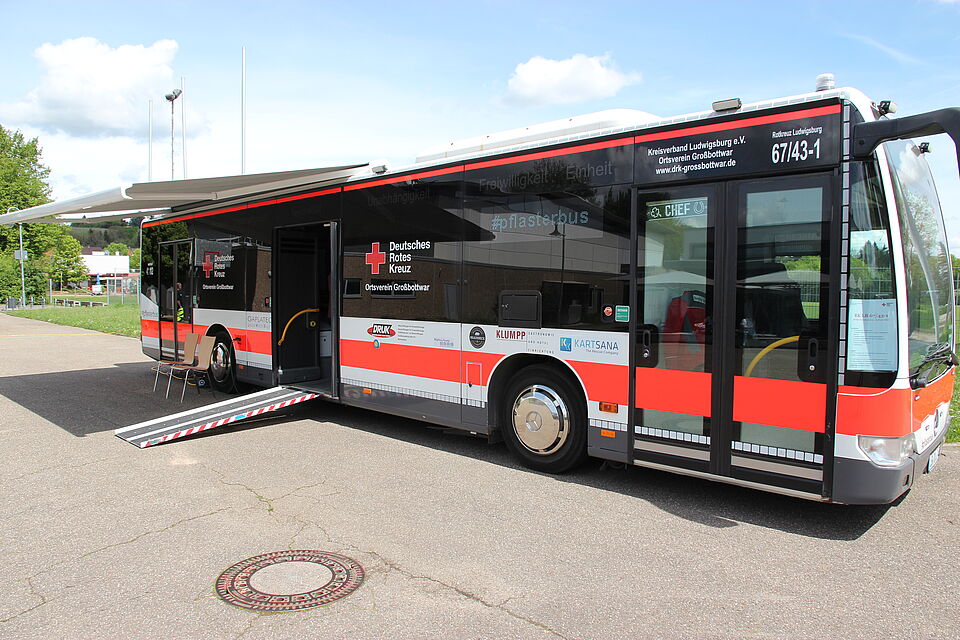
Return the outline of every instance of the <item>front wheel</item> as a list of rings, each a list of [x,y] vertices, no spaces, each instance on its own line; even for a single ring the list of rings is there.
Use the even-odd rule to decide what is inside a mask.
[[[578,391],[569,379],[547,366],[535,365],[519,371],[508,384],[499,413],[499,425],[505,441],[512,452],[525,467],[550,473],[563,473],[581,464],[586,458],[586,409]]]
[[[221,332],[217,334],[211,357],[209,369],[210,377],[213,387],[218,391],[227,393],[233,391],[235,387],[235,356],[232,342],[229,335]]]

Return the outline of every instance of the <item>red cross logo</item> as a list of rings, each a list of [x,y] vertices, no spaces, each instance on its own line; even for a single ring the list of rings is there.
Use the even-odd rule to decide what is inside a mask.
[[[380,242],[374,242],[371,246],[371,252],[365,254],[365,263],[371,266],[371,274],[379,274],[379,267],[386,262],[386,254],[380,250]]]
[[[214,268],[214,265],[210,256],[213,255],[219,255],[217,254],[205,253],[203,262],[201,266],[205,274],[205,278],[210,278],[212,272]]]

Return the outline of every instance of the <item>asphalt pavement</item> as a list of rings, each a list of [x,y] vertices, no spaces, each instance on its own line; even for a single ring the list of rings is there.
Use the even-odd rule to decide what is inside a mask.
[[[315,400],[295,407],[279,417],[224,427],[141,451],[114,436],[115,428],[182,410],[179,399],[152,392],[153,374],[137,340],[0,315],[0,562],[0,638],[438,638],[954,638],[960,635],[960,572],[955,554],[960,544],[960,447],[946,448],[937,469],[894,506],[852,507],[825,505],[639,468],[617,468],[594,461],[569,476],[549,476],[518,468],[501,445],[419,423]],[[364,583],[350,595],[320,607],[288,613],[257,613],[228,604],[215,595],[214,582],[226,568],[251,556],[292,549],[321,550],[352,558],[364,568]],[[186,407],[223,400],[188,388]],[[316,578],[275,574],[278,587]]]

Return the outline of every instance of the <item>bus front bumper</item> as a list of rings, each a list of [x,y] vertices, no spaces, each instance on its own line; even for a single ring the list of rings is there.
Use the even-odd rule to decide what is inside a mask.
[[[895,500],[912,487],[917,475],[927,472],[929,461],[934,452],[938,453],[945,439],[945,434],[939,437],[921,453],[914,453],[905,461],[899,465],[886,467],[877,465],[870,461],[838,457],[834,460],[834,473],[832,502],[855,505],[878,504],[886,504]]]

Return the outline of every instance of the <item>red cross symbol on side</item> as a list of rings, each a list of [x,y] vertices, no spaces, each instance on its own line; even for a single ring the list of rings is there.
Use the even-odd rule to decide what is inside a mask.
[[[204,260],[201,266],[205,274],[205,278],[210,278],[213,270],[214,266],[209,254],[204,255]]]
[[[371,268],[371,274],[379,274],[379,267],[386,262],[386,254],[380,250],[380,242],[374,242],[371,246],[371,252],[365,254],[365,261]]]

